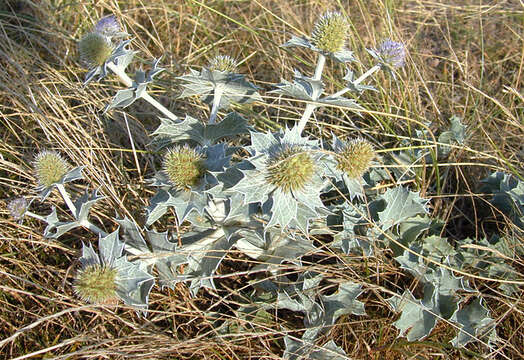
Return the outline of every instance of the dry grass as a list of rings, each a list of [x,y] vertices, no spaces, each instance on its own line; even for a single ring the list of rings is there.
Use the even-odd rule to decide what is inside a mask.
[[[407,43],[410,59],[397,84],[381,73],[375,78],[379,93],[365,94],[360,100],[367,110],[361,118],[341,109],[317,113],[317,122],[307,129],[315,136],[364,136],[386,151],[397,146],[402,138],[409,138],[416,124],[427,123],[434,133],[448,126],[450,115],[459,115],[469,127],[468,143],[453,150],[450,158],[417,169],[416,188],[431,200],[433,214],[447,221],[442,234],[452,239],[477,238],[505,232],[523,244],[519,232],[487,203],[487,198],[478,193],[479,180],[495,169],[522,176],[524,112],[522,90],[524,71],[524,5],[521,0],[359,1],[225,1],[124,1],[8,0],[0,3],[0,199],[29,194],[36,183],[31,170],[32,157],[40,149],[57,149],[75,165],[85,165],[90,188],[100,188],[106,199],[95,210],[96,219],[108,231],[115,229],[114,211],[143,223],[144,209],[153,193],[144,183],[160,164],[148,145],[148,135],[159,123],[156,112],[143,102],[129,107],[132,138],[138,151],[138,169],[120,112],[103,117],[100,111],[120,86],[114,79],[82,88],[85,71],[78,62],[76,40],[104,14],[115,13],[135,39],[132,43],[145,67],[152,58],[161,56],[166,71],[154,95],[177,114],[201,115],[208,110],[194,99],[175,100],[180,90],[174,78],[220,54],[232,54],[242,62],[241,70],[267,91],[282,78],[290,78],[294,67],[308,72],[315,58],[304,50],[293,56],[279,46],[293,33],[308,33],[318,13],[334,8],[347,12],[354,28],[350,43],[366,67],[371,61],[362,49],[388,36]],[[79,230],[56,241],[42,238],[43,224],[27,219],[22,225],[8,219],[7,211],[0,218],[0,355],[10,359],[40,358],[51,359],[278,359],[282,355],[284,328],[299,328],[302,320],[295,314],[283,311],[245,321],[234,316],[239,304],[249,302],[238,289],[247,288],[248,280],[261,280],[255,273],[247,277],[226,275],[251,267],[251,262],[232,252],[221,267],[217,293],[202,292],[194,299],[181,283],[174,290],[154,288],[151,298],[151,312],[147,319],[137,317],[133,309],[87,306],[74,297],[71,284],[81,243],[97,241],[91,233]],[[498,324],[499,348],[494,352],[477,343],[459,351],[448,344],[455,332],[450,324],[440,323],[427,340],[411,344],[400,338],[392,323],[398,317],[385,306],[384,297],[399,286],[416,286],[386,252],[370,259],[344,258],[340,265],[310,263],[331,277],[362,283],[367,290],[361,298],[366,305],[367,317],[345,316],[325,335],[343,347],[352,359],[467,359],[472,358],[515,359],[524,357],[524,301],[519,293],[514,297],[503,296],[494,289],[495,283],[472,278],[472,285],[487,295],[489,307]],[[271,129],[299,119],[303,105],[266,95],[266,104],[240,109],[258,129]],[[327,75],[339,87],[343,68],[330,65]],[[34,202],[35,213],[49,212],[51,202]],[[217,332],[214,317],[229,327],[229,331]],[[446,174],[436,187],[437,171]],[[51,203],[63,209],[56,195]],[[514,265],[523,273],[522,259]],[[164,229],[174,230],[169,218]]]

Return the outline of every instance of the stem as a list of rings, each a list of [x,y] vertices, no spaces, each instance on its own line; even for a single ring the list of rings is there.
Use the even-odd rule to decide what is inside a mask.
[[[175,121],[179,118],[152,97],[146,92],[144,92],[141,98],[144,99],[170,119]],[[117,65],[112,62],[108,62],[107,66],[114,74],[118,76],[120,80],[125,86],[130,87],[133,85],[133,80],[121,69]]]
[[[216,123],[216,119],[218,112],[219,107],[221,98],[224,91],[222,84],[218,84],[215,89],[214,94],[213,102],[210,116],[209,120],[209,124],[214,124]]]
[[[29,216],[38,220],[45,222],[47,220],[44,217],[37,214],[33,213],[29,211],[25,211],[24,216]]]
[[[313,103],[308,103],[300,120],[298,126],[299,135],[303,131],[309,119],[317,105]],[[322,73],[325,65],[326,60],[325,55],[319,54],[317,61],[315,72],[312,80],[321,80]],[[319,98],[321,94],[314,93],[312,97],[314,102]]]
[[[57,184],[56,186],[60,193],[64,201],[75,219],[77,218],[77,210],[72,201],[63,184]]]
[[[353,85],[357,85],[367,78],[380,69],[382,67],[379,65],[375,65],[363,74],[353,82]],[[337,92],[330,96],[331,98],[338,97],[344,94],[350,90],[349,88],[345,87],[345,88]]]

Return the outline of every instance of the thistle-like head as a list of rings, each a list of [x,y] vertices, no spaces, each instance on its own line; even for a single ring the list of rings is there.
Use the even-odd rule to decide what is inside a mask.
[[[337,12],[327,12],[319,18],[319,19],[315,24],[311,37],[311,43],[320,50],[327,53],[335,53],[343,50],[349,33],[349,24],[344,16]]]
[[[404,66],[405,62],[406,52],[404,44],[390,40],[391,39],[387,39],[383,41],[375,51],[380,58],[380,59],[384,64],[394,68],[398,68]]]
[[[102,18],[96,23],[94,31],[107,37],[110,37],[121,34],[121,29],[120,25],[117,20],[117,19],[114,15],[110,15]]]
[[[35,158],[33,164],[37,180],[41,188],[48,188],[61,181],[63,177],[67,174],[70,169],[70,166],[57,152],[44,150],[39,153]]]
[[[17,221],[22,219],[23,218],[28,207],[28,203],[26,199],[24,197],[21,197],[13,199],[7,204],[7,207],[11,216]]]
[[[310,156],[306,150],[298,146],[284,146],[282,149],[269,159],[267,166],[268,171],[266,179],[269,183],[281,189],[285,192],[299,191],[303,189],[307,183],[311,180],[315,172],[316,168],[314,159]]]
[[[348,175],[348,177],[352,179],[357,179],[364,175],[364,174],[370,167],[375,156],[375,152],[372,144],[365,140],[360,138],[351,141],[336,153],[337,168]]]
[[[107,59],[109,58],[112,53],[113,49],[113,45],[108,37],[99,32],[92,32],[85,35],[80,41],[78,46],[80,55],[82,61],[90,67],[100,66],[104,64]]]
[[[168,151],[165,156],[163,165],[164,171],[171,183],[180,190],[189,189],[199,183],[205,172],[204,160],[200,152],[187,146],[176,147]]]
[[[208,65],[208,69],[211,71],[217,71],[233,73],[236,71],[237,66],[237,62],[232,57],[225,55],[218,55],[210,61]]]
[[[77,272],[75,279],[74,288],[75,293],[84,301],[97,304],[112,304],[118,301],[118,296],[116,290],[117,287],[116,282],[118,273],[117,270],[108,265],[94,264],[86,266]]]

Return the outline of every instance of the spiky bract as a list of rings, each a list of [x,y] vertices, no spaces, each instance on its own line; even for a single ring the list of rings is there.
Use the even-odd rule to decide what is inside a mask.
[[[57,152],[44,150],[36,156],[33,164],[34,166],[36,176],[40,187],[47,188],[52,186],[60,182],[70,169],[69,165]]]
[[[209,70],[214,71],[228,72],[232,73],[236,71],[237,65],[236,61],[231,57],[226,55],[218,55],[209,62],[208,67]]]
[[[406,54],[405,47],[402,43],[393,41],[387,38],[384,42],[382,42],[376,50],[376,52],[380,57],[384,64],[390,66],[394,68],[398,68],[404,66]]]
[[[359,179],[369,168],[375,156],[375,152],[373,146],[368,141],[361,139],[356,139],[351,141],[336,154],[337,168],[347,174],[350,179]]]
[[[181,190],[190,188],[198,184],[202,178],[205,172],[204,160],[200,152],[187,146],[175,147],[167,152],[164,158],[164,170],[170,182],[176,187]]]
[[[343,50],[349,33],[349,24],[343,15],[337,12],[328,12],[323,15],[320,18],[315,24],[311,37],[311,42],[320,50],[327,53],[335,53]]]
[[[81,59],[84,62],[90,67],[100,66],[104,64],[105,62],[110,56],[112,54],[113,48],[111,41],[107,37],[102,34],[98,32],[92,32],[87,34],[80,40],[79,45],[79,51]]]
[[[268,164],[267,181],[271,184],[276,186],[286,192],[302,190],[306,184],[310,181],[315,171],[315,163],[308,153],[303,149],[297,146],[287,146],[273,157],[269,159]]]
[[[115,303],[118,299],[116,291],[117,270],[109,266],[97,264],[92,264],[78,271],[75,281],[74,288],[76,294],[84,301],[97,304],[104,304]]]
[[[23,197],[19,197],[21,198],[16,198],[12,200],[8,203],[7,207],[11,216],[16,220],[20,220],[23,218],[28,206],[27,200]]]

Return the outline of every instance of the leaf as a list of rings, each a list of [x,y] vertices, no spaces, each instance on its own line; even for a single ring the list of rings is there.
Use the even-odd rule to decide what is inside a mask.
[[[438,140],[439,143],[447,144],[451,144],[456,143],[460,145],[464,143],[466,136],[466,126],[461,123],[461,118],[457,116],[452,116],[450,120],[451,124],[450,130],[444,132],[439,135]],[[450,152],[452,148],[442,144],[439,148],[439,153],[444,156],[447,156]]]
[[[178,122],[165,118],[161,118],[161,125],[151,134],[154,136],[159,137],[165,140],[170,144],[191,140],[203,145],[205,141],[204,131],[205,125],[200,121],[186,114],[185,120]],[[168,145],[164,144],[161,146],[164,147]]]
[[[44,237],[49,238],[54,238],[54,239],[58,238],[70,230],[82,226],[77,221],[69,222],[60,222],[57,216],[56,210],[57,209],[53,207],[52,213],[45,217],[45,221],[48,223],[44,231]]]
[[[225,138],[235,137],[239,135],[249,133],[250,127],[245,118],[234,112],[229,113],[223,120],[216,124],[208,124],[204,129],[204,138],[208,144],[213,144],[219,140]]]
[[[328,296],[320,296],[324,311],[321,322],[326,326],[329,326],[334,324],[340,316],[348,314],[359,315],[366,315],[363,303],[355,299],[363,293],[362,286],[348,281],[340,284],[337,292]]]
[[[296,99],[308,101],[316,101],[323,92],[324,86],[321,80],[317,80],[303,75],[296,69],[294,72],[294,79],[292,83],[284,79],[278,84],[276,84],[277,89],[270,92],[271,93],[276,93],[291,97]]]
[[[336,345],[332,339],[322,347],[317,346],[307,341],[296,340],[287,335],[284,337],[285,349],[283,356],[284,359],[293,360],[303,360],[307,359],[326,360],[347,360],[348,358],[342,348]]]
[[[488,346],[492,342],[496,341],[495,321],[489,317],[489,310],[484,307],[482,298],[476,298],[473,302],[465,306],[465,307],[454,314],[451,320],[457,323],[460,327],[459,333],[457,335],[451,342],[455,347],[462,347],[473,340],[480,339],[488,342]]]
[[[388,190],[383,194],[378,197],[387,203],[386,209],[378,213],[382,228],[386,230],[397,224],[401,223],[407,219],[418,214],[425,214],[427,211],[426,207],[428,200],[420,198],[418,192],[412,192],[401,186],[399,186]]]

